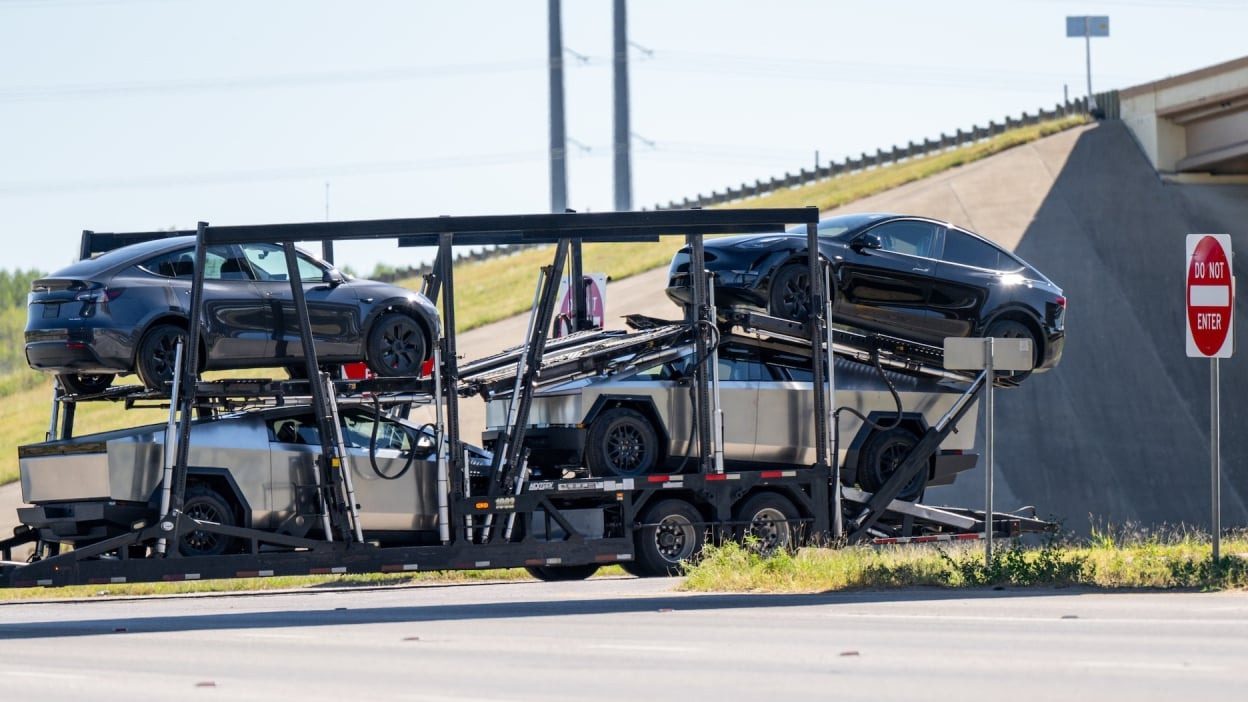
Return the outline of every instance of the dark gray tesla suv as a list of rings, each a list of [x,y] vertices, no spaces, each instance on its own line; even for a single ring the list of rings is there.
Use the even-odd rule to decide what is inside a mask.
[[[147,387],[160,388],[172,378],[176,343],[188,330],[190,292],[194,263],[194,237],[179,236],[123,247],[70,266],[32,283],[25,336],[27,361],[33,369],[58,374],[64,388],[71,393],[101,392],[117,374],[136,372]],[[430,354],[439,329],[437,311],[424,296],[402,287],[346,276],[329,264],[300,251],[297,256],[319,361],[332,364],[365,361],[375,373],[385,376],[417,375]],[[208,247],[205,264],[203,339],[200,370],[291,365],[294,373],[303,357],[298,326],[283,250],[272,243]]]

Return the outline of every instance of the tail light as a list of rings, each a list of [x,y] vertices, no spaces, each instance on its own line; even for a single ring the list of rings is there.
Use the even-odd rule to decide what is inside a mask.
[[[119,288],[95,288],[82,292],[75,296],[75,301],[91,304],[102,302],[109,302],[121,296],[125,289]]]
[[[1066,309],[1067,305],[1067,297],[1058,295],[1056,301],[1058,306],[1063,309]]]

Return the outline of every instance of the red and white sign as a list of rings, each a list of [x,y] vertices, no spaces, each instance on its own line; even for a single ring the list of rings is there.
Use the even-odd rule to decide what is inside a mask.
[[[1233,351],[1233,335],[1234,281],[1231,264],[1233,259],[1230,236],[1225,234],[1189,234],[1186,239],[1186,303],[1187,319],[1186,348],[1188,357],[1230,358]]]
[[[583,275],[585,287],[585,307],[586,315],[594,327],[601,328],[605,327],[605,304],[607,277],[605,273],[588,273]],[[567,335],[571,329],[572,315],[572,302],[570,292],[570,277],[565,275],[561,280],[555,307],[559,310],[556,317],[552,336],[556,338]]]

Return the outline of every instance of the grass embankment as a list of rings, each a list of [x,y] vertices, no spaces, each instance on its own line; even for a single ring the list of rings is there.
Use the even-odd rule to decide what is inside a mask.
[[[689,570],[683,589],[698,591],[768,592],[805,593],[921,586],[955,588],[998,586],[1080,586],[1108,589],[1152,588],[1214,590],[1248,588],[1248,534],[1222,541],[1222,557],[1216,565],[1212,562],[1210,540],[1201,536],[1151,537],[1122,540],[1095,538],[1088,544],[1073,545],[1049,544],[1038,548],[1003,544],[995,551],[991,564],[986,564],[982,545],[859,547],[839,549],[803,549],[795,554],[781,553],[767,558],[736,544],[708,548],[700,562]]]
[[[815,205],[824,211],[965,164],[1087,122],[1084,116],[1076,115],[1010,131],[972,145],[821,181],[731,204],[743,207],[789,207]],[[457,326],[461,332],[518,314],[530,308],[539,267],[551,263],[551,247],[543,247],[465,264],[455,270]],[[24,368],[15,371],[15,391],[0,404],[0,485],[18,479],[15,449],[19,445],[41,441],[47,429],[51,383],[46,377]],[[619,244],[587,244],[584,248],[584,270],[605,273],[616,280],[664,266],[684,241],[669,236],[657,243]],[[75,425],[79,434],[148,422],[161,422],[165,417],[163,412],[128,413],[119,405],[98,403],[80,408]],[[417,290],[422,280],[413,278],[398,283]]]
[[[0,601],[113,597],[163,596],[205,593],[304,590],[311,591],[332,588],[367,587],[396,587],[401,586],[523,581],[533,579],[523,568],[449,571],[433,571],[421,573],[386,574],[379,573],[330,576],[287,576],[169,583],[163,582],[103,585],[72,586],[61,588],[36,588],[0,589]],[[609,566],[601,569],[596,576],[620,576],[625,573],[617,566]]]

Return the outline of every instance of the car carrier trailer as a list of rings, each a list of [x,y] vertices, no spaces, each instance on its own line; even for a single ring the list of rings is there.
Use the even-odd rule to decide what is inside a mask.
[[[833,331],[819,286],[812,286],[812,317],[801,325],[762,317],[749,322],[809,343],[814,393],[815,462],[760,470],[725,470],[719,460],[723,439],[710,419],[718,414],[713,331],[720,320],[704,268],[702,241],[707,234],[783,232],[793,224],[805,225],[811,279],[827,275],[816,249],[816,208],[794,208],[426,218],[197,228],[188,341],[168,393],[118,389],[93,397],[56,396],[49,435],[72,436],[74,406],[90,400],[168,404],[169,421],[158,505],[120,534],[62,552],[25,526],[0,543],[0,585],[14,587],[292,575],[524,567],[545,579],[584,578],[604,564],[617,563],[638,576],[673,574],[706,543],[753,533],[780,545],[973,538],[1049,529],[1051,525],[1030,516],[935,508],[894,500],[900,489],[921,469],[989,381],[985,374],[961,377],[967,388],[959,402],[925,434],[887,482],[873,494],[840,486],[832,426],[834,419],[830,353],[855,354],[902,371],[942,373],[928,348],[906,359],[889,339]],[[542,377],[547,350],[569,342],[548,340],[556,294],[569,254],[585,242],[652,242],[661,236],[682,236],[690,247],[692,299],[684,318],[700,359],[692,378],[693,404],[698,417],[694,469],[689,473],[621,479],[530,480],[524,438],[534,391]],[[337,382],[319,368],[293,244],[298,241],[338,241],[395,238],[401,247],[437,246],[434,271],[426,280],[426,296],[441,304],[442,328],[429,377]],[[320,527],[304,537],[194,519],[185,513],[192,419],[219,409],[264,403],[307,402],[314,409],[320,437],[312,513],[305,515]],[[524,345],[511,359],[512,399],[506,424],[498,434],[486,485],[472,479],[461,443],[458,402],[464,387],[456,350],[453,246],[553,243],[552,263],[543,267]],[[308,381],[201,381],[197,378],[205,252],[210,245],[275,242],[284,248]],[[364,535],[339,420],[339,407],[355,402],[434,405],[437,442],[437,538],[434,544],[383,546]],[[181,537],[192,532],[214,533],[243,545],[240,553],[190,557],[179,554]],[[185,233],[84,234],[83,254],[142,240]],[[26,563],[11,562],[14,547],[36,542],[35,558]]]

